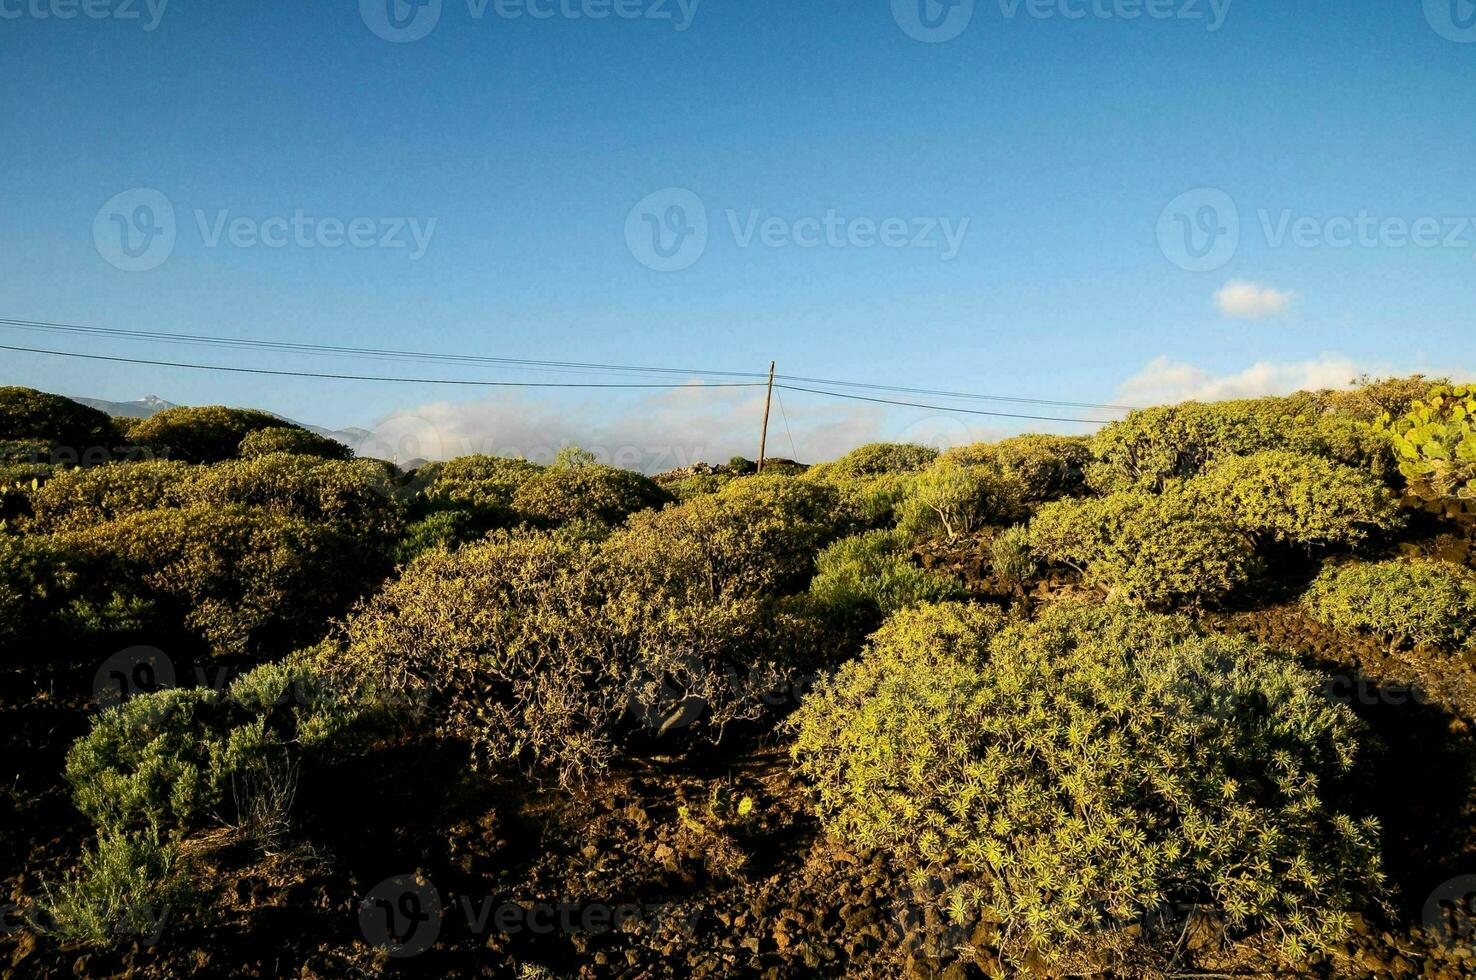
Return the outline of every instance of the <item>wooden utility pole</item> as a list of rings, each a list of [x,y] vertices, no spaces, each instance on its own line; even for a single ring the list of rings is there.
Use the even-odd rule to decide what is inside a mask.
[[[767,429],[770,412],[770,405],[772,397],[775,368],[775,362],[771,361],[769,372],[761,435],[760,448],[757,463],[757,472],[762,473],[765,461]]]

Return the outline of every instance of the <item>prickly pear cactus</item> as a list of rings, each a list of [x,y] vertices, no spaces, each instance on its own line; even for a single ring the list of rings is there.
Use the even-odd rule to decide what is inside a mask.
[[[1427,499],[1446,497],[1476,497],[1476,385],[1439,385],[1423,401],[1415,402],[1409,412],[1396,419],[1385,413],[1377,424],[1391,439],[1400,461],[1400,470],[1408,482],[1411,492]]]

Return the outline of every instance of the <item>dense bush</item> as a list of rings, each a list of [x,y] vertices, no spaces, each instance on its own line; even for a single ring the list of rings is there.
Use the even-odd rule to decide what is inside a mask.
[[[425,692],[433,701],[442,734],[470,742],[482,762],[499,765],[521,762],[554,772],[567,784],[598,772],[637,735],[679,732],[715,740],[730,721],[762,715],[765,695],[794,675],[791,624],[763,599],[742,597],[674,602],[658,592],[642,591],[606,560],[599,547],[549,535],[496,532],[487,541],[452,552],[432,549],[350,618],[341,648],[329,658],[343,676],[371,678],[394,692]]]
[[[965,465],[949,460],[939,460],[916,478],[907,497],[898,508],[898,529],[909,538],[916,540],[941,536],[952,541],[992,523],[1008,523],[1022,515],[1024,508],[1025,488],[1020,479],[1007,473],[996,463]]]
[[[36,632],[50,615],[59,612],[73,594],[76,578],[72,557],[51,538],[0,533],[0,646]]]
[[[813,467],[808,471],[810,475],[824,478],[835,477],[862,477],[896,473],[919,472],[931,465],[938,455],[936,450],[922,445],[890,443],[873,443],[859,447],[833,461]]]
[[[9,441],[30,441],[43,445],[47,452],[46,461],[53,449],[64,448],[81,455],[90,449],[111,448],[116,444],[117,438],[110,417],[104,413],[68,398],[27,388],[10,386],[0,388],[0,438]]]
[[[1294,397],[1231,401],[1208,404],[1192,403],[1134,411],[1124,420],[1105,427],[1093,438],[1092,449],[1095,460],[1088,468],[1088,482],[1101,493],[1130,489],[1161,490],[1173,481],[1193,477],[1212,461],[1275,449],[1289,449],[1326,457],[1385,476],[1390,464],[1387,441],[1364,424],[1344,416],[1329,414],[1307,399]]]
[[[910,551],[904,538],[897,531],[877,530],[836,541],[820,553],[816,561],[817,573],[810,586],[810,594],[829,618],[880,620],[907,606],[962,597],[963,589],[953,578],[920,568],[910,560]]]
[[[306,655],[264,666],[238,677],[228,688],[173,689],[138,695],[99,715],[88,734],[74,743],[67,755],[65,772],[76,806],[98,829],[98,845],[85,856],[82,871],[53,890],[46,909],[62,935],[101,940],[133,924],[129,917],[156,910],[186,888],[178,844],[189,833],[221,822],[269,843],[288,826],[301,771],[323,767],[365,742],[400,710],[368,687],[329,688]]]
[[[618,525],[634,512],[661,506],[673,499],[653,481],[638,473],[593,463],[578,465],[551,466],[521,483],[512,495],[511,506],[516,516],[537,526],[550,527],[576,521],[598,521],[611,526]]]
[[[1476,573],[1457,565],[1431,559],[1413,559],[1364,564],[1332,565],[1325,569],[1304,596],[1303,603],[1315,619],[1332,627],[1384,637],[1395,645],[1432,644],[1458,648],[1476,640]]]
[[[135,425],[130,435],[136,443],[175,459],[196,463],[213,463],[235,458],[244,438],[253,431],[285,427],[282,419],[264,412],[215,406],[201,407],[175,407],[157,413]]]
[[[303,428],[281,426],[274,428],[257,429],[247,433],[240,443],[237,455],[246,459],[277,453],[290,453],[334,460],[348,460],[354,457],[353,449],[343,444]]]
[[[281,652],[308,643],[327,628],[327,620],[375,578],[374,567],[360,542],[320,525],[247,508],[194,505],[186,508],[140,512],[62,536],[65,543],[107,570],[91,588],[120,590],[159,603],[162,614],[187,626],[224,654]]]
[[[1220,602],[1252,579],[1257,567],[1253,550],[1244,537],[1220,521],[1193,516],[1176,498],[1124,491],[1099,498],[1059,501],[1042,506],[1028,527],[1032,550],[1046,561],[1070,566],[1082,573],[1085,581],[1109,593],[1155,610]]]
[[[1476,428],[1476,385],[1441,385],[1432,389],[1426,398],[1415,402],[1405,414],[1398,416],[1387,414],[1380,419],[1380,429],[1391,441],[1400,460],[1399,469],[1416,494],[1429,498],[1448,496],[1476,497]]]
[[[469,513],[483,531],[517,523],[513,508],[513,498],[521,486],[541,473],[543,468],[526,460],[477,455],[473,455],[427,466],[416,472],[416,483],[425,485],[422,493],[425,507],[430,510],[459,510]]]
[[[662,510],[637,513],[605,543],[608,557],[640,591],[702,601],[787,593],[802,589],[813,575],[815,557],[826,544],[850,530],[853,522],[833,487],[793,477],[760,475],[733,481],[717,493]]]
[[[1086,437],[1028,434],[993,443],[981,443],[955,448],[943,454],[943,459],[966,465],[995,463],[1008,475],[1018,478],[1023,486],[1024,499],[1031,502],[1049,501],[1082,493],[1086,485],[1086,470],[1092,459],[1091,440]]]
[[[186,502],[203,468],[171,460],[154,460],[134,463],[115,463],[91,468],[66,470],[58,473],[30,496],[37,529],[51,531],[76,530],[113,520],[137,512],[179,506]]]
[[[1107,607],[1053,605],[1035,622],[1004,627],[968,607],[944,605],[904,610],[885,625],[861,659],[819,685],[794,718],[794,758],[813,788],[826,829],[852,847],[881,849],[922,877],[933,874],[951,883],[941,911],[957,920],[998,923],[996,942],[1017,970],[1031,956],[1050,962],[1088,942],[1097,930],[1125,925],[1168,903],[1211,904],[1234,933],[1263,930],[1291,956],[1329,947],[1350,933],[1349,913],[1382,888],[1376,825],[1335,811],[1328,805],[1359,760],[1358,724],[1349,710],[1319,696],[1320,678],[1280,656],[1237,639],[1201,636],[1184,620]]]
[[[910,492],[918,474],[936,459],[937,451],[920,445],[876,443],[860,447],[834,461],[811,467],[804,477],[834,488],[840,495],[847,509],[853,512],[864,526],[872,528],[888,527],[895,523],[897,507]]]
[[[1226,458],[1210,465],[1183,488],[1186,500],[1196,511],[1214,514],[1262,542],[1304,545],[1353,544],[1363,540],[1371,531],[1392,529],[1398,522],[1397,502],[1384,485],[1370,474],[1322,458],[1286,450],[1271,450],[1247,456]]]
[[[244,505],[317,524],[324,524],[344,533],[356,535],[370,548],[388,549],[400,530],[403,509],[395,495],[395,488],[379,462],[371,460],[339,461],[286,453],[276,453],[247,459],[228,461],[204,468],[187,492],[189,501],[221,507]]]

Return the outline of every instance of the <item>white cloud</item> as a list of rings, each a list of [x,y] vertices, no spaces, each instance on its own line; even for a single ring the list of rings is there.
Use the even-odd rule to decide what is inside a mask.
[[[1362,373],[1385,374],[1390,372],[1361,367],[1346,357],[1329,354],[1316,359],[1298,362],[1259,362],[1238,372],[1217,375],[1208,370],[1163,356],[1153,359],[1142,371],[1119,386],[1119,397],[1131,404],[1146,406],[1177,403],[1190,400],[1207,401],[1289,394],[1296,391],[1348,388]]]
[[[474,453],[519,456],[547,463],[562,446],[577,445],[614,465],[654,474],[701,461],[720,464],[735,455],[756,457],[763,404],[763,390],[705,387],[693,384],[647,396],[620,399],[612,409],[609,396],[584,402],[563,402],[517,392],[469,402],[436,402],[410,407],[380,419],[355,447],[361,454],[405,462],[415,458],[442,459]],[[909,441],[945,447],[1000,437],[1001,433],[943,413],[920,419],[913,412],[900,419],[883,406],[824,400],[803,394],[777,392],[768,430],[768,456],[795,457],[809,464],[834,458],[871,441]]]
[[[1259,320],[1286,313],[1295,296],[1293,292],[1279,290],[1251,282],[1231,281],[1213,297],[1222,316],[1234,319]]]

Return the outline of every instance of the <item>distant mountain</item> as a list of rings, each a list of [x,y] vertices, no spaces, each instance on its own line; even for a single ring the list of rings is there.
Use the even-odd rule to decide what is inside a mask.
[[[180,406],[151,394],[133,401],[122,402],[86,397],[70,396],[75,401],[114,416],[143,419],[162,411]],[[271,414],[289,424],[299,426],[324,437],[338,441],[356,450],[373,439],[374,433],[366,429],[355,427],[339,430],[331,430],[324,427],[299,422],[267,411]]]
[[[179,406],[153,395],[147,395],[142,398],[127,402],[118,402],[92,398],[74,396],[72,400],[104,412],[109,415],[131,418],[147,418],[158,412]]]

